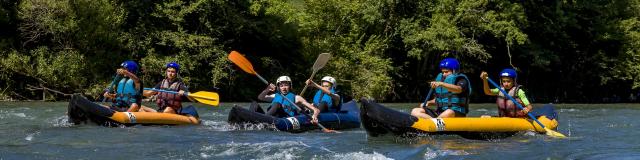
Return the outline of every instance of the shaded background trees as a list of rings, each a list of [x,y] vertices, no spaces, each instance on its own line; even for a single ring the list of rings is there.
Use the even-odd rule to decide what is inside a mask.
[[[423,99],[428,89],[426,82],[432,80],[438,72],[436,64],[445,57],[455,57],[461,61],[463,70],[470,77],[476,91],[481,90],[479,71],[488,71],[493,79],[503,67],[517,67],[520,82],[535,102],[608,102],[618,97],[624,99],[637,93],[640,86],[640,4],[639,0],[617,1],[502,1],[441,0],[428,2],[396,0],[359,0],[353,1],[331,0],[265,0],[245,1],[179,0],[163,1],[73,0],[46,1],[34,0],[15,1],[5,0],[0,2],[0,98],[31,99],[41,96],[39,92],[25,90],[26,85],[43,86],[69,93],[77,92],[96,97],[108,84],[120,62],[130,59],[140,62],[143,67],[142,77],[146,86],[150,86],[162,78],[164,63],[177,60],[183,67],[181,74],[193,90],[218,90],[225,101],[245,101],[254,98],[265,86],[253,77],[238,71],[226,58],[229,51],[237,50],[246,55],[265,78],[272,81],[280,75],[290,75],[294,80],[294,90],[300,90],[317,55],[323,52],[332,53],[333,57],[325,69],[321,70],[316,79],[327,74],[336,77],[343,94],[350,97],[368,96],[389,102],[415,102]],[[474,91],[474,102],[488,102],[491,98]],[[62,96],[51,95],[48,99],[62,99]]]

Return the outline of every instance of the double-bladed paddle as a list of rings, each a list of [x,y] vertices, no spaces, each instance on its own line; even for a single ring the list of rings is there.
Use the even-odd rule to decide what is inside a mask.
[[[194,93],[186,92],[183,94],[186,96],[194,98],[196,101],[201,103],[214,106],[218,106],[219,104],[219,97],[218,93],[214,92],[200,91]],[[174,94],[178,94],[178,92],[165,90],[158,89],[152,88],[144,88],[144,90],[149,90],[153,91],[169,93]]]
[[[321,53],[316,60],[312,68],[312,73],[309,79],[313,79],[313,78],[317,72],[318,71],[326,65],[328,61],[331,57],[332,56],[328,53]],[[309,85],[305,85],[305,86],[302,91],[301,91],[299,95],[303,96],[308,86]]]
[[[227,58],[239,67],[244,71],[248,73],[256,76],[266,84],[268,85],[270,83],[267,81],[258,74],[254,69],[251,63],[242,55],[239,52],[235,51],[231,51],[231,52]],[[322,131],[327,133],[330,132],[339,133],[339,132],[325,128],[322,124],[318,123],[316,123],[322,130]],[[300,111],[302,111],[302,109],[296,105],[296,104],[281,93],[278,93],[286,100],[294,106]],[[306,113],[302,112],[300,112],[304,115],[310,118],[312,117],[312,116]]]
[[[527,113],[529,117],[540,125],[546,131],[546,135],[548,135],[557,138],[566,138],[566,136],[561,133],[552,130],[546,127],[534,116],[529,112],[530,113]],[[493,86],[497,88],[517,106],[521,109],[524,109],[524,107],[503,89],[497,84],[489,78],[487,76],[487,79]]]

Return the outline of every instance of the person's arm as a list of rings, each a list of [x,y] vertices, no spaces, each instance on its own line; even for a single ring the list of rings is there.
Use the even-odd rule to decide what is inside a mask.
[[[178,92],[180,96],[184,96],[185,94],[186,92],[187,94],[188,95],[190,93],[187,86],[181,81],[180,84],[179,90]],[[189,96],[185,96],[188,99],[193,102],[195,102],[197,101],[193,98]]]
[[[141,84],[140,79],[134,74],[125,69],[120,68],[117,72],[120,74],[128,76],[130,79],[134,80],[135,87],[136,89],[140,89],[142,87]]]
[[[434,81],[431,82],[431,88],[442,87],[446,88],[448,90],[453,93],[459,93],[463,91],[461,86],[458,85],[458,84],[460,80],[456,80],[456,84],[451,84],[442,82]],[[466,81],[465,79],[464,81]]]
[[[436,104],[435,101],[435,97],[434,99],[427,101],[427,107],[432,106]],[[421,103],[419,107],[420,109],[423,105],[424,107],[424,103]]]
[[[156,91],[148,90],[144,90],[146,91],[143,91],[143,96],[148,97],[155,95],[159,92]],[[156,89],[159,89],[162,82],[158,83],[152,88]]]
[[[525,94],[524,90],[520,89],[519,88],[517,95],[518,93],[518,96],[522,102],[523,105],[525,106],[523,110],[521,110],[525,113],[526,113],[530,112],[533,108]]]
[[[443,87],[450,91],[450,92],[455,93],[459,93],[463,92],[463,87],[461,86],[466,86],[466,83],[470,83],[465,81],[467,80],[461,79],[463,80],[456,80],[456,84],[450,84],[442,82],[433,81],[431,82],[431,86],[432,88],[439,87]],[[462,83],[464,83],[464,85],[459,85]],[[463,81],[465,82],[460,82]]]
[[[275,92],[275,86],[274,84],[270,84],[258,95],[258,99],[264,101],[271,102],[275,96],[270,96],[269,93],[271,93]]]
[[[310,80],[307,80],[307,85],[309,85],[313,86],[313,87],[318,89],[322,92],[330,96],[334,102],[339,102],[340,98],[340,96],[334,93],[331,93],[331,91],[325,88]]]
[[[313,104],[308,103],[305,99],[298,95],[296,95],[295,98],[296,103],[301,104],[307,108],[313,111],[312,119],[312,123],[318,123],[318,119],[317,118],[320,112],[320,110],[312,105]]]
[[[487,95],[493,96],[498,95],[491,92],[490,86],[489,88],[489,86],[487,78],[488,78],[488,73],[483,71],[480,76],[483,81],[483,90],[486,96]]]

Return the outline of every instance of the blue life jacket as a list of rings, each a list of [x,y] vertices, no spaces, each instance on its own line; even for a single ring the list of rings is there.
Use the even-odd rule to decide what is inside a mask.
[[[274,98],[272,101],[271,106],[278,104],[282,105],[282,106],[284,110],[289,116],[293,116],[297,115],[298,111],[296,107],[288,101],[281,96],[283,94],[277,93],[276,93]],[[290,100],[295,103],[295,94],[291,92],[288,92],[285,96]]]
[[[451,109],[460,113],[467,114],[468,112],[468,106],[469,100],[468,98],[471,92],[471,84],[467,76],[463,74],[459,73],[455,73],[450,75],[443,79],[442,72],[436,76],[436,81],[443,82],[456,85],[456,79],[459,77],[464,77],[468,85],[467,89],[468,89],[466,96],[460,93],[453,93],[444,87],[437,87],[435,90],[436,100],[436,104],[440,112],[444,111],[447,109]]]
[[[334,106],[332,97],[330,95],[326,94],[319,89],[316,93],[313,99],[313,104],[316,106],[321,106],[319,105],[323,102],[325,103],[329,106],[329,110],[332,111],[337,112],[339,107],[338,104],[335,105]],[[333,87],[329,89],[330,93],[334,94],[336,93],[334,88]]]
[[[126,108],[130,107],[131,104],[140,102],[141,96],[140,92],[135,88],[135,83],[133,79],[127,78],[122,78],[119,82],[116,89],[116,96],[115,101],[111,104],[115,107],[120,108]]]

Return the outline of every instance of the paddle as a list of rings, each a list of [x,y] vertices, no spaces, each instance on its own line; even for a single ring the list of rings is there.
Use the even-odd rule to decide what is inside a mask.
[[[328,53],[321,53],[316,60],[312,68],[312,73],[309,79],[312,79],[316,73],[318,71],[325,66],[328,61],[331,57],[332,56]],[[301,92],[300,91],[300,95],[304,95],[305,92],[308,86],[309,85],[305,85],[305,86]]]
[[[257,76],[264,83],[268,85],[270,83],[267,81],[258,74],[253,68],[252,64],[243,56],[238,52],[236,51],[231,51],[231,52],[228,57],[229,61],[230,60],[244,71],[250,74]],[[328,133],[328,132],[341,133],[334,130],[330,130],[326,128],[321,124],[320,123],[315,123],[323,130],[321,131]],[[300,111],[302,111],[303,110],[299,107],[293,102],[281,93],[278,93],[286,100],[290,103]],[[304,115],[310,118],[312,117],[312,116],[306,113],[302,112],[300,112]]]
[[[195,100],[201,103],[214,106],[218,106],[219,104],[219,97],[218,93],[212,92],[203,91],[199,91],[194,93],[186,92],[183,94],[186,96],[194,98]],[[169,93],[174,94],[178,94],[178,92],[165,90],[158,89],[152,88],[144,88],[144,90],[149,90],[153,91]]]
[[[539,121],[529,112],[530,113],[527,113],[529,117],[539,124],[543,129],[545,129],[547,135],[557,138],[566,138],[566,136],[561,133],[554,131],[546,127]],[[489,78],[487,76],[487,79],[493,86],[497,88],[517,106],[521,109],[524,109],[524,107],[503,89],[497,84]]]
[[[428,100],[429,100],[432,93],[434,89],[432,88],[431,88],[428,93],[428,94],[425,99],[423,103],[423,104],[422,108],[425,110],[425,114],[428,110],[427,105]]]

